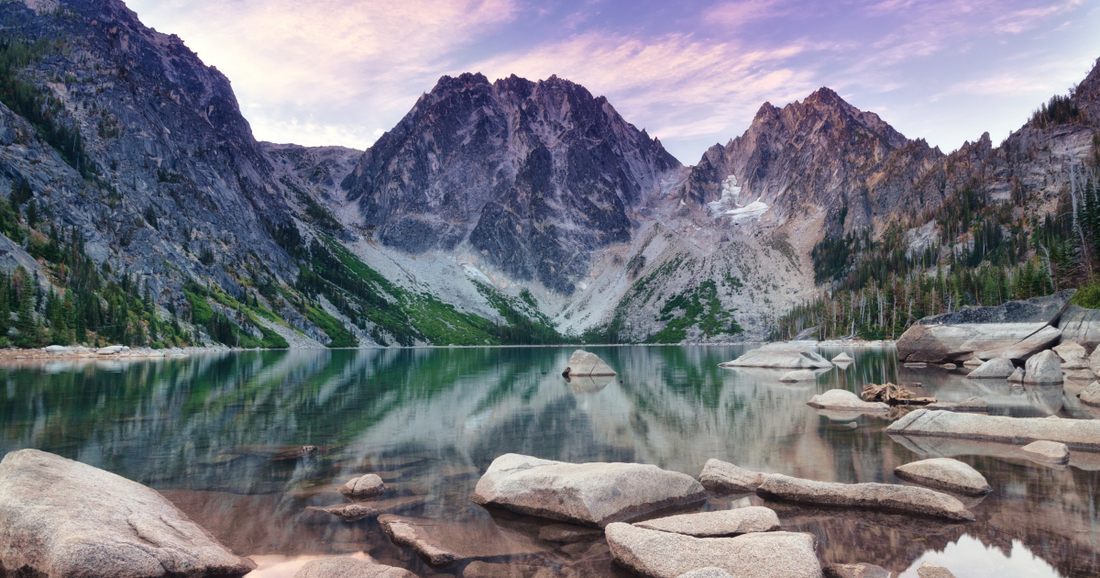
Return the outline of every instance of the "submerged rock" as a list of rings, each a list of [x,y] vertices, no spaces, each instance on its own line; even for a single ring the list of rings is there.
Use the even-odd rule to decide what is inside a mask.
[[[887,413],[891,409],[886,403],[878,402],[866,402],[850,391],[835,389],[813,396],[807,404],[818,409],[882,413]]]
[[[824,569],[825,578],[891,578],[891,572],[879,566],[866,563],[860,563],[858,564],[833,564],[827,565]]]
[[[1069,449],[1066,444],[1052,441],[1040,440],[1031,443],[1020,449],[1024,455],[1033,460],[1046,463],[1059,464],[1063,464],[1068,463],[1070,454]]]
[[[779,381],[785,383],[792,383],[816,381],[817,374],[810,370],[797,370],[786,373],[780,377]]]
[[[985,362],[966,376],[971,379],[1006,379],[1014,373],[1016,369],[1011,360],[1004,358],[994,358]]]
[[[974,517],[961,502],[951,496],[925,488],[889,484],[873,483],[846,484],[811,481],[778,474],[770,474],[756,492],[763,497],[819,506],[866,508],[896,513],[917,514],[942,518],[953,521],[974,521]]]
[[[367,474],[350,480],[338,489],[342,495],[354,500],[363,500],[372,499],[382,494],[385,490],[386,486],[380,476],[376,474]]]
[[[713,537],[732,536],[755,532],[766,532],[778,529],[780,525],[778,517],[774,511],[765,507],[754,506],[750,507],[677,515],[634,523],[638,527],[697,537]]]
[[[39,575],[51,578],[78,576],[87,578],[124,576],[130,578],[181,576],[242,576],[257,567],[252,561],[235,555],[157,492],[140,484],[91,466],[38,450],[26,449],[8,453],[0,463],[0,557],[0,567],[15,575]]]
[[[710,459],[705,464],[700,476],[699,480],[706,489],[717,492],[734,494],[747,493],[753,493],[763,482],[766,474],[743,469],[733,464],[715,459]]]
[[[506,454],[496,458],[478,483],[470,500],[481,505],[494,505],[517,512],[592,526],[603,527],[610,523],[638,517],[664,508],[689,504],[705,499],[705,489],[693,478],[685,474],[663,470],[652,465],[621,463],[592,463],[576,464],[547,460],[515,454]]]
[[[577,350],[570,356],[569,365],[563,373],[566,377],[583,376],[613,376],[618,374],[600,358],[596,354],[582,350]]]
[[[1078,420],[1051,418],[1021,418],[952,412],[948,411],[922,409],[910,413],[887,428],[886,433],[910,436],[934,436],[1015,443],[1048,440],[1065,443],[1072,448],[1100,451],[1100,420]]]
[[[732,368],[739,367],[755,367],[801,369],[816,369],[831,368],[832,364],[810,347],[793,343],[773,343],[744,353],[737,359],[719,364],[720,367]]]
[[[559,543],[573,543],[591,540],[604,536],[601,530],[589,527],[570,524],[550,524],[539,529],[539,539]]]
[[[1045,350],[1029,358],[1026,362],[1023,383],[1040,385],[1059,384],[1063,383],[1063,378],[1059,356],[1051,350]]]
[[[527,536],[522,533],[499,527],[495,523],[483,524],[464,524],[435,520],[408,518],[387,514],[378,517],[378,521],[383,531],[395,545],[411,548],[423,559],[434,566],[443,566],[462,561],[512,556],[532,555],[552,550],[555,545]]]
[[[822,571],[815,552],[815,540],[812,534],[784,532],[753,533],[731,538],[698,538],[637,527],[629,524],[615,523],[605,528],[612,558],[616,563],[639,574],[655,578],[677,578],[687,573],[712,568],[718,568],[740,578],[821,578]]]
[[[967,464],[951,458],[931,458],[899,466],[893,470],[897,477],[932,488],[944,490],[963,495],[983,495],[989,493],[992,489],[983,475]]]
[[[417,578],[415,574],[404,569],[391,566],[373,563],[346,556],[341,556],[313,560],[304,565],[294,576],[294,578]]]

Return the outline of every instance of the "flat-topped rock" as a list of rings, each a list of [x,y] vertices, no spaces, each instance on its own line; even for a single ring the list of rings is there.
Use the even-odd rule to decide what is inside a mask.
[[[394,544],[412,549],[423,559],[434,566],[444,566],[457,562],[511,556],[532,555],[552,550],[555,545],[528,536],[520,532],[500,527],[494,523],[482,524],[464,524],[444,521],[401,517],[389,513],[377,518],[383,531]]]
[[[966,376],[971,379],[1006,379],[1017,370],[1011,360],[1004,358],[995,358],[986,361]]]
[[[848,484],[811,481],[778,474],[769,474],[756,493],[766,498],[819,506],[864,508],[896,513],[913,514],[942,518],[952,521],[974,521],[974,517],[959,500],[945,494],[925,488],[892,484],[870,483]]]
[[[894,474],[899,478],[931,488],[944,490],[963,495],[984,495],[992,491],[987,481],[982,474],[964,462],[950,458],[931,458],[899,466],[894,469]]]
[[[307,563],[295,574],[293,578],[417,578],[415,574],[404,569],[386,565],[378,564],[346,556],[316,559]]]
[[[257,567],[252,561],[235,555],[156,491],[106,471],[42,451],[27,449],[8,453],[0,463],[0,556],[0,567],[7,569],[10,576],[80,577],[85,578],[110,577],[145,578],[179,576],[242,576]]]
[[[904,363],[920,362],[935,363],[957,362],[972,358],[990,359],[999,357],[1017,360],[1022,360],[1037,352],[1048,348],[1060,339],[1061,333],[1057,328],[1041,323],[986,323],[981,324],[947,325],[913,325],[899,338],[896,344],[900,361]]]
[[[794,383],[816,381],[817,375],[816,373],[810,370],[797,370],[788,372],[780,377],[779,381],[785,383]]]
[[[824,567],[824,572],[825,578],[891,578],[891,572],[879,566],[866,563],[859,563],[857,564],[831,564]]]
[[[375,498],[381,495],[385,491],[386,486],[381,477],[376,474],[368,474],[352,479],[339,488],[339,492],[350,499],[357,500],[367,500]]]
[[[995,306],[967,306],[951,313],[925,317],[918,322],[921,325],[995,324],[1004,323],[1049,323],[1057,325],[1061,313],[1075,294],[1076,289],[1069,289],[1047,296],[1036,297],[1026,300],[1011,301]]]
[[[1046,463],[1059,464],[1063,464],[1068,463],[1070,454],[1069,449],[1065,443],[1054,442],[1045,440],[1039,440],[1031,443],[1021,448],[1022,453],[1030,459]]]
[[[865,402],[855,393],[845,390],[833,389],[812,397],[807,404],[818,409],[882,413],[887,413],[890,409],[888,404],[880,402]]]
[[[634,523],[635,526],[661,531],[697,537],[712,537],[733,536],[755,532],[766,532],[776,530],[781,526],[778,517],[774,511],[765,507],[753,506],[749,507],[677,515]]]
[[[1100,420],[1083,420],[1040,418],[1022,418],[965,413],[937,410],[920,409],[912,412],[890,425],[885,431],[889,434],[899,434],[907,436],[935,436],[1018,444],[1026,444],[1034,441],[1047,440],[1065,443],[1072,448],[1100,452]]]
[[[832,364],[818,353],[810,346],[787,342],[769,344],[762,347],[745,352],[737,359],[719,364],[720,367],[732,368],[739,367],[754,367],[800,369],[816,369],[831,368]]]
[[[919,578],[956,578],[947,568],[928,561],[924,561],[919,568],[918,566],[917,573]]]
[[[571,356],[569,360],[569,365],[565,370],[564,374],[570,377],[601,376],[612,376],[617,375],[615,371],[599,357],[596,354],[582,350],[576,350]]]
[[[733,464],[715,459],[711,459],[706,462],[698,480],[706,489],[721,493],[735,494],[746,493],[754,493],[763,481],[767,474],[743,469]]]
[[[821,578],[822,571],[815,552],[815,539],[811,534],[784,532],[751,533],[732,538],[698,538],[642,528],[628,524],[614,523],[605,528],[607,539],[614,562],[641,575],[653,578],[677,578],[689,572],[712,568],[718,568],[740,578]]]
[[[1056,353],[1050,350],[1045,350],[1031,357],[1026,362],[1023,384],[1050,385],[1063,383],[1060,358]]]
[[[1092,406],[1100,406],[1100,381],[1093,381],[1083,390],[1077,395],[1081,402],[1081,403]]]
[[[517,512],[585,525],[603,527],[610,523],[627,520],[669,507],[689,504],[705,499],[706,491],[694,478],[685,474],[663,470],[652,465],[621,463],[592,463],[576,464],[547,460],[515,454],[505,454],[495,459],[477,484],[471,500],[480,505],[494,505]]]

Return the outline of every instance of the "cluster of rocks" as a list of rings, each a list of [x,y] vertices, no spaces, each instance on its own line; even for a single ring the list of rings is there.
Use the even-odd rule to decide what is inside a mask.
[[[735,360],[721,363],[719,367],[732,368],[792,369],[778,378],[781,383],[803,383],[814,382],[821,373],[836,366],[842,369],[848,368],[853,361],[852,357],[843,352],[834,357],[831,361],[816,352],[816,342],[791,341],[766,344],[759,348],[747,351]]]

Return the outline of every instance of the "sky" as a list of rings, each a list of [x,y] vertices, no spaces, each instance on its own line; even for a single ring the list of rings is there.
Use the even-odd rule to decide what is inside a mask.
[[[364,150],[405,115],[420,95],[431,90],[441,76],[481,71],[491,80],[514,74],[536,81],[557,74],[606,97],[625,119],[656,137],[684,164],[695,164],[708,147],[744,133],[762,102],[783,106],[827,85],[859,109],[874,111],[908,138],[922,138],[947,153],[988,131],[996,144],[1020,127],[1037,107],[1055,94],[1064,94],[1085,77],[1100,55],[1100,0],[838,0],[815,2],[772,0],[703,1],[599,0],[313,0],[129,0],[127,4],[147,26],[178,35],[207,64],[215,66],[230,79],[243,113],[258,139],[315,146],[336,144]]]

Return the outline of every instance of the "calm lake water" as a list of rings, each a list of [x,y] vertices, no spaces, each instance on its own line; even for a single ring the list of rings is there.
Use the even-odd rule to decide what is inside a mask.
[[[349,553],[408,568],[420,575],[462,576],[463,564],[432,570],[408,550],[393,546],[372,519],[351,523],[305,508],[347,503],[334,489],[353,476],[375,471],[391,486],[381,503],[399,515],[440,520],[440,531],[485,544],[499,539],[533,543],[542,520],[483,510],[467,499],[491,460],[508,451],[569,462],[616,461],[647,463],[697,476],[708,459],[719,458],[747,468],[825,481],[898,483],[892,468],[925,457],[955,456],[984,474],[995,491],[972,505],[977,522],[958,524],[855,511],[823,511],[765,502],[754,496],[710,497],[707,510],[763,504],[776,509],[785,529],[815,533],[823,562],[871,562],[908,578],[925,559],[949,567],[958,577],[1080,577],[1100,575],[1100,456],[1075,452],[1069,467],[1049,467],[1020,458],[1013,447],[923,438],[915,441],[887,437],[884,417],[832,418],[804,405],[812,395],[837,387],[858,392],[865,382],[919,382],[942,401],[958,401],[977,394],[989,401],[991,414],[1093,419],[1072,394],[1083,385],[1030,387],[966,380],[962,371],[899,368],[894,349],[846,349],[856,360],[848,369],[833,368],[814,383],[792,386],[778,383],[779,371],[720,369],[717,364],[737,357],[745,347],[590,347],[621,374],[611,382],[565,381],[560,375],[573,348],[513,348],[247,352],[138,363],[57,364],[0,371],[0,454],[30,446],[82,461],[156,488],[240,555],[252,556],[260,565],[254,578],[289,577],[312,557]],[[545,567],[562,576],[624,576],[610,561],[603,540],[576,545],[545,544],[528,554],[491,560],[498,563]],[[845,349],[823,348],[829,358]]]

